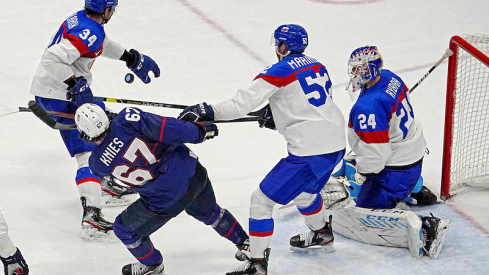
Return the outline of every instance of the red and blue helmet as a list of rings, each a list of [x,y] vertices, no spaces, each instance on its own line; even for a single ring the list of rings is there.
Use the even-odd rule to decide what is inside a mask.
[[[118,4],[118,0],[85,0],[85,7],[97,13],[102,13],[104,12],[106,8],[111,8],[111,11],[114,12],[116,7]]]
[[[273,35],[272,41],[272,45],[276,46],[276,47],[280,46],[282,42],[286,45],[288,51],[293,54],[296,53],[301,53],[305,50],[308,45],[308,35],[306,31],[302,26],[294,24],[285,24],[287,25],[282,25],[278,27],[275,31]]]

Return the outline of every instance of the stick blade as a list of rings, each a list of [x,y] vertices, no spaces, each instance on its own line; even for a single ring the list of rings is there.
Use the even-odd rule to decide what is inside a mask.
[[[53,129],[64,130],[69,130],[76,129],[76,125],[71,125],[63,124],[59,123],[55,120],[36,102],[32,100],[28,103],[28,107],[30,111],[33,113],[42,121],[51,128]]]

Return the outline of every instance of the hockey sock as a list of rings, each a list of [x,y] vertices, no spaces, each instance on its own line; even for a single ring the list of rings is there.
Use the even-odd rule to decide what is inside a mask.
[[[309,206],[305,207],[298,205],[298,201],[296,201],[297,207],[299,211],[303,216],[305,220],[307,226],[313,230],[319,230],[325,226],[324,211],[323,204],[323,200],[320,194],[318,192],[313,202]]]
[[[100,182],[100,178],[92,174],[88,167],[82,167],[77,170],[77,174],[75,179],[78,189],[80,197],[86,197],[86,202],[88,206],[92,206],[98,208],[102,208],[102,199]]]
[[[119,238],[129,251],[139,262],[145,265],[157,265],[162,263],[163,259],[162,255],[159,250],[155,249],[150,238],[148,237],[142,237],[134,234],[129,231],[121,222],[119,216],[114,223],[114,231],[115,235]]]
[[[274,223],[273,219],[269,219],[257,220],[249,218],[250,243],[250,250],[252,258],[264,258],[264,254],[265,250],[269,247],[273,233],[274,229]]]
[[[222,208],[216,204],[212,212],[204,216],[194,217],[198,220],[206,224],[207,225],[211,225],[218,234],[234,243],[234,244],[238,245],[242,244],[245,240],[249,238],[247,233],[243,230],[241,226],[234,216],[227,210]]]

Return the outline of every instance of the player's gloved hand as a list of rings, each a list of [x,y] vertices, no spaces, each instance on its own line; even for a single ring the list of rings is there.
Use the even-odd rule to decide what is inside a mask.
[[[216,136],[218,136],[218,129],[216,125],[211,121],[196,121],[192,123],[198,126],[201,130],[201,138],[202,136],[201,142],[205,141],[206,140],[214,138]]]
[[[214,112],[212,106],[209,105],[205,102],[199,104],[190,106],[186,108],[181,112],[177,118],[178,119],[184,121],[192,122],[201,121],[214,121]]]
[[[126,64],[128,68],[132,71],[146,84],[150,83],[151,79],[148,74],[151,70],[154,74],[155,78],[158,78],[160,75],[160,70],[158,66],[155,61],[148,56],[144,55],[133,49],[132,48],[129,52],[135,55],[134,61],[130,64]]]
[[[91,103],[93,100],[93,95],[90,87],[87,81],[83,76],[77,77],[73,76],[63,82],[68,85],[69,92],[67,94],[67,100],[71,100],[76,106],[80,106],[86,103]]]
[[[363,185],[364,181],[365,183],[366,178],[365,176],[357,172],[356,174],[355,172],[354,179],[355,177],[355,182],[359,185]]]
[[[269,129],[276,130],[276,125],[274,121],[272,111],[269,104],[265,108],[264,112],[260,117],[258,121],[259,127],[262,128],[264,127]]]
[[[0,257],[0,259],[4,265],[4,269],[5,275],[11,275],[18,274],[27,275],[29,274],[29,270],[28,266],[23,257],[18,247],[16,251],[13,255],[6,258]]]

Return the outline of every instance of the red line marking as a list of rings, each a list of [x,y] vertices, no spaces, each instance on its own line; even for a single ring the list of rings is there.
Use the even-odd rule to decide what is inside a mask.
[[[246,46],[245,45],[247,44],[241,41],[229,32],[223,27],[219,24],[211,19],[203,12],[185,0],[178,0],[181,4],[188,8],[191,12],[198,16],[200,19],[223,35],[231,42],[236,46],[241,49],[248,54],[255,60],[265,66],[270,64],[262,58],[255,52]]]

